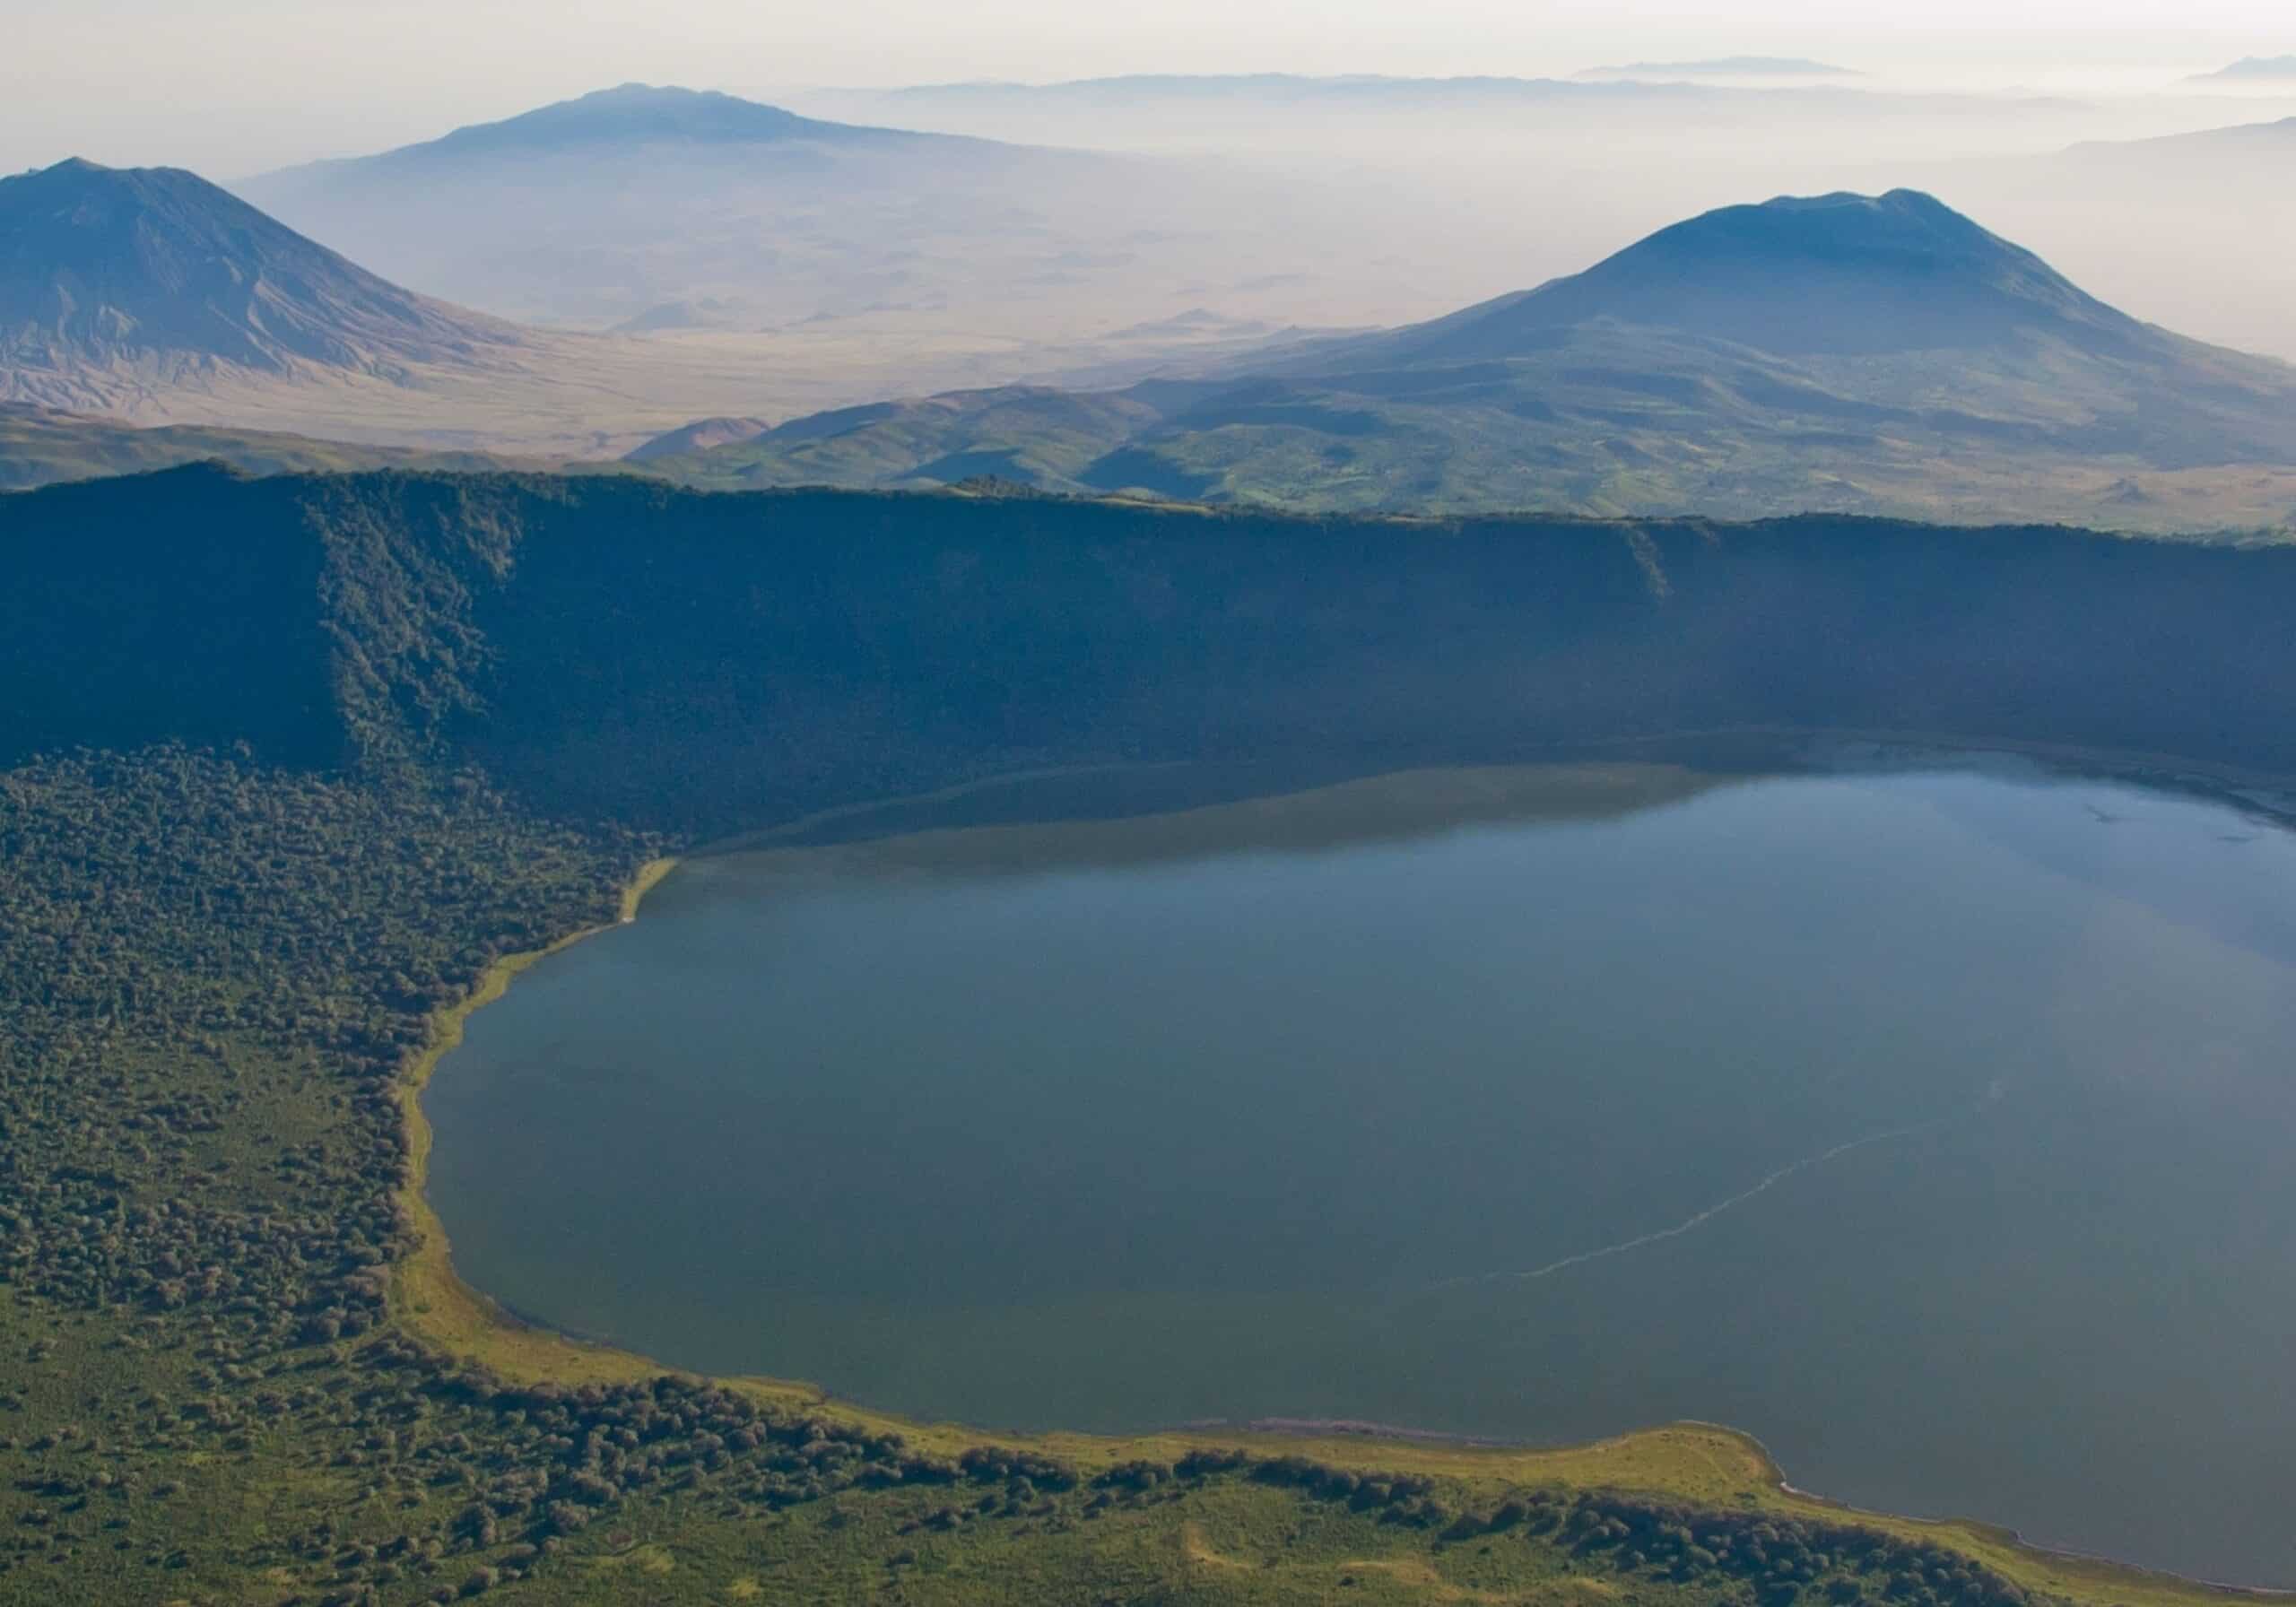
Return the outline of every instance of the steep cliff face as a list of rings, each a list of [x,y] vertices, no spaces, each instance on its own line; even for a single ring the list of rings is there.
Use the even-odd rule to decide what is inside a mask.
[[[1746,725],[1900,730],[2112,748],[2296,773],[2296,734],[2283,716],[2296,679],[2296,548],[2198,548],[2042,529],[1979,531],[1816,517],[1765,524],[1313,521],[1033,499],[806,493],[702,495],[634,482],[380,474],[251,482],[196,470],[29,493],[0,502],[0,541],[21,583],[0,604],[0,750],[248,741],[276,760],[437,775],[472,763],[549,806],[691,830],[727,830],[787,810],[1016,763],[1102,757],[1499,755],[1539,744]]]

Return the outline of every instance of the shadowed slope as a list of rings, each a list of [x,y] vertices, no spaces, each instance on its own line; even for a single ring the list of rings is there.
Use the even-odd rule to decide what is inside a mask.
[[[8,499],[6,553],[22,582],[0,601],[0,759],[65,743],[253,744],[283,764],[474,762],[556,807],[617,811],[715,835],[822,806],[1058,761],[1277,755],[1288,751],[1513,753],[1526,745],[1743,726],[1918,730],[2148,751],[2276,770],[2296,762],[2296,735],[2264,689],[2286,683],[2296,550],[2205,548],[2039,529],[1973,531],[1825,517],[1759,524],[1305,519],[1028,497],[694,494],[639,479],[383,474],[243,481],[208,468],[50,489]]]

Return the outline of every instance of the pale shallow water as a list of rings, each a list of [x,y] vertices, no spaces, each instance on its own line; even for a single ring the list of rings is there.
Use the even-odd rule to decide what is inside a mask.
[[[695,1368],[807,1377],[875,1406],[1004,1427],[1130,1429],[1209,1418],[1344,1417],[1509,1438],[1570,1440],[1690,1416],[1759,1434],[1800,1485],[1871,1507],[2011,1523],[2038,1539],[2221,1579],[2296,1584],[2296,836],[2218,802],[1999,766],[1719,778],[1656,768],[1425,773],[1179,816],[965,831],[692,861],[648,899],[641,920],[552,957],[475,1018],[424,1098],[438,1134],[430,1184],[465,1277],[521,1313]]]

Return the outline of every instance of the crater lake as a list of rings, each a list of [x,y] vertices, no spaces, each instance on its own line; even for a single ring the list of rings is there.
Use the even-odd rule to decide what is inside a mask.
[[[681,863],[631,922],[544,960],[473,1019],[423,1098],[437,1134],[428,1183],[463,1277],[519,1315],[696,1370],[804,1378],[874,1407],[1003,1428],[1131,1430],[1213,1420],[1345,1420],[1503,1439],[1564,1442],[1691,1417],[1760,1437],[1798,1485],[1862,1506],[2012,1524],[2035,1541],[2242,1584],[2296,1585],[2296,839],[2264,806],[1991,759],[1875,750],[1767,775],[1637,762],[1430,769],[1139,814],[1174,783],[1102,778],[1089,818],[1031,820],[1025,786],[996,804],[917,805]]]

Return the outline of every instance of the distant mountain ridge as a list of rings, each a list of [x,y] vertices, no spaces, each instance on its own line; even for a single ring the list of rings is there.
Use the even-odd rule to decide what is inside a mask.
[[[63,407],[112,406],[141,387],[203,384],[243,374],[288,379],[301,374],[356,375],[398,383],[422,366],[479,366],[518,352],[527,339],[516,326],[408,291],[286,228],[223,189],[180,169],[112,169],[76,159],[0,181],[0,397]]]
[[[2296,81],[2296,54],[2274,56],[2254,56],[2243,58],[2215,71],[2194,75],[2188,82]]]
[[[1817,62],[1794,64],[1787,58],[1746,57],[1747,67],[1731,67],[1730,59],[1583,69],[1562,75],[1474,74],[1431,76],[1394,74],[1138,74],[1036,83],[1005,80],[951,81],[885,89],[813,91],[805,103],[850,107],[962,109],[970,103],[1000,100],[1083,107],[1226,102],[1278,104],[1326,102],[1336,107],[1431,107],[1485,100],[1499,105],[1551,101],[1562,109],[1614,101],[1628,104],[1849,103],[1878,111],[1970,110],[2007,107],[2072,110],[2083,103],[2066,97],[2031,92],[2006,97],[1947,91],[1883,91],[1859,84],[1866,74]]]
[[[698,142],[758,143],[791,139],[852,140],[894,135],[893,131],[827,123],[721,92],[656,86],[633,82],[596,91],[495,122],[463,126],[436,140],[393,152],[422,152],[451,154],[475,151],[554,146],[578,142],[637,138]]]
[[[946,385],[983,373],[972,352],[991,349],[990,378],[1026,360],[975,333],[921,352],[876,335],[800,332],[796,363],[735,339],[665,339],[537,328],[406,288],[428,282],[353,258],[198,176],[174,169],[115,169],[75,160],[0,181],[0,402],[223,432],[251,432],[435,453],[511,452],[549,461],[615,455],[698,415],[784,417],[911,384]],[[482,228],[504,285],[611,290],[639,303],[605,326],[709,322],[741,332],[744,309],[698,292],[697,280],[724,265],[768,291],[787,281],[878,306],[901,266],[866,266],[868,230],[912,256],[928,227],[974,231],[942,239],[1008,252],[967,266],[1007,292],[1018,317],[1042,318],[1047,261],[1091,291],[1090,258],[1056,232],[1014,229],[1012,196],[1056,178],[1100,207],[1121,164],[922,135],[857,166],[816,169],[817,145],[704,144],[729,159],[702,163],[645,146],[619,166],[578,153],[544,180],[543,161],[489,155],[476,187],[457,191],[458,158],[376,191],[345,192],[345,216],[400,249],[466,251]],[[0,480],[23,484],[100,465],[180,461],[165,445],[29,426],[0,434]],[[1065,334],[1048,344],[1067,369],[1137,376],[1177,345],[1232,352],[1251,337],[1217,322],[1087,343]],[[796,151],[789,184],[752,213],[759,151]],[[225,455],[255,465],[327,461],[303,448],[254,442]],[[939,323],[931,296],[918,295],[910,328]],[[653,274],[690,297],[674,304],[647,295]],[[902,378],[870,383],[849,371],[895,368]],[[784,204],[812,233],[802,240],[774,209]],[[622,222],[642,232],[617,245]]]
[[[300,180],[363,169],[370,171],[491,156],[560,152],[602,145],[690,144],[735,146],[805,142],[831,144],[884,143],[940,137],[815,119],[722,92],[630,83],[547,105],[497,121],[463,126],[438,137],[362,157],[332,159],[256,176],[237,187],[255,195],[274,196]]]
[[[2273,157],[2296,151],[2296,116],[2276,119],[2135,140],[2084,142],[2068,148],[2061,155],[2077,161],[2119,160],[2155,161],[2160,159],[2212,161],[2223,158]]]
[[[1677,61],[1646,61],[1584,69],[1578,76],[1612,77],[1669,75],[1692,77],[1853,78],[1864,75],[1853,70],[1807,58],[1741,55],[1709,59]]]
[[[705,484],[934,485],[986,473],[1059,491],[1130,493],[1314,508],[1474,512],[1532,508],[1593,514],[1759,516],[1815,510],[1981,519],[2053,518],[2147,529],[2296,527],[2296,369],[2193,342],[2139,321],[2088,295],[2045,263],[1924,193],[1900,189],[1876,197],[1839,194],[1718,209],[1658,231],[1585,271],[1429,322],[1375,334],[1301,341],[1211,373],[1090,395],[1010,387],[819,415],[697,454],[653,453],[648,469]]]
[[[837,317],[929,299],[918,260],[1024,250],[1045,231],[1013,228],[1014,210],[1096,161],[1093,193],[1105,195],[1109,158],[1091,159],[970,137],[821,119],[719,91],[631,83],[378,153],[304,164],[236,181],[236,192],[294,227],[401,282],[524,322],[642,334],[694,327],[761,330],[826,312]]]

